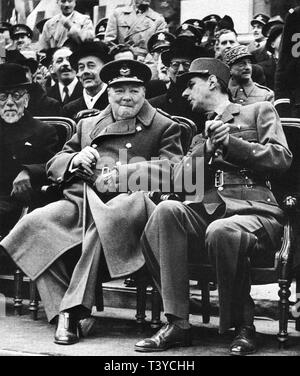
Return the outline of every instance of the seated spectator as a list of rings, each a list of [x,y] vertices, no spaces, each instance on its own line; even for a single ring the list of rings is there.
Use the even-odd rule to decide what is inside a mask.
[[[70,58],[70,62],[73,68],[77,71],[77,75],[83,87],[83,95],[77,99],[66,104],[63,108],[63,116],[69,117],[74,119],[78,112],[87,109],[95,109],[102,110],[107,107],[108,103],[107,90],[107,85],[103,83],[100,77],[100,72],[102,68],[110,59],[108,46],[102,42],[85,42],[80,46],[78,50],[73,53]]]
[[[239,45],[228,50],[224,55],[223,60],[230,68],[231,79],[230,80],[228,86],[232,96],[232,102],[244,105],[265,101],[274,102],[274,93],[271,89],[253,82],[251,77],[252,73],[252,62],[253,56],[249,52],[246,46]]]
[[[244,107],[230,103],[227,88],[230,75],[229,68],[218,59],[202,58],[193,61],[189,72],[179,77],[185,89],[183,94],[189,101],[194,111],[202,112],[214,117],[206,123],[206,137],[198,135],[194,138],[193,145],[187,157],[173,167],[174,177],[188,172],[193,175],[192,167],[197,158],[204,158],[205,185],[203,195],[196,195],[194,202],[165,201],[157,205],[145,227],[141,240],[147,266],[161,295],[167,323],[153,336],[140,341],[135,346],[135,350],[141,352],[160,352],[176,346],[192,346],[192,329],[189,319],[190,308],[189,275],[189,261],[208,257],[216,275],[219,295],[219,331],[221,335],[231,328],[235,328],[234,338],[229,349],[230,355],[245,355],[254,353],[257,349],[256,334],[254,323],[254,303],[250,294],[251,286],[250,266],[257,246],[265,258],[274,257],[274,251],[280,244],[284,214],[266,183],[270,176],[275,176],[286,171],[290,167],[292,159],[278,114],[269,102],[257,103]],[[197,184],[200,193],[204,184],[201,179]],[[254,184],[249,187],[249,179]]]
[[[76,0],[57,0],[61,13],[49,19],[45,24],[39,42],[39,50],[58,47],[62,47],[67,40],[69,39],[77,43],[89,40],[93,40],[94,36],[94,26],[89,16],[80,13],[74,10],[76,5]]]
[[[83,321],[91,322],[90,313],[95,302],[100,280],[128,275],[140,269],[144,264],[144,259],[139,247],[139,238],[147,219],[145,197],[142,191],[128,194],[127,184],[119,191],[127,193],[119,194],[116,190],[111,196],[107,189],[120,167],[130,170],[131,163],[141,160],[149,161],[151,157],[161,160],[179,161],[182,154],[179,125],[153,108],[145,99],[145,83],[151,78],[151,71],[145,64],[131,60],[120,60],[108,63],[101,69],[100,79],[108,85],[109,106],[97,116],[81,120],[78,125],[77,132],[64,147],[47,165],[49,177],[55,182],[61,177],[65,179],[64,198],[43,208],[39,208],[23,218],[1,244],[27,275],[36,282],[49,322],[58,320],[54,342],[61,345],[70,345],[79,341],[78,328],[82,329]],[[84,184],[84,177],[68,180],[73,171],[79,168],[95,181]],[[75,267],[69,274],[64,263],[64,257],[67,253],[73,258]],[[129,184],[129,190],[134,188]]]
[[[230,30],[224,29],[220,30],[217,34],[218,42],[218,47],[219,49],[217,58],[222,59],[226,51],[233,47],[240,45],[237,39],[237,34],[234,30]],[[259,65],[255,64],[252,64],[252,79],[253,81],[259,83],[257,84],[265,85],[266,80],[263,69]]]
[[[104,41],[108,43],[112,42],[116,44],[129,44],[133,48],[137,60],[144,61],[148,53],[147,46],[147,42],[154,33],[161,31],[167,31],[167,25],[163,16],[150,8],[150,0],[134,0],[131,6],[125,6],[117,8],[109,18]]]
[[[11,63],[0,64],[0,178],[0,236],[6,235],[14,225],[18,219],[23,207],[33,203],[36,197],[36,190],[46,182],[45,163],[56,153],[57,138],[55,130],[51,127],[34,119],[26,109],[28,107],[30,83],[26,76],[26,72],[25,68],[19,65]]]
[[[13,43],[10,49],[13,49],[21,51],[22,50],[32,50],[32,41],[33,33],[32,31],[27,25],[23,24],[15,24],[17,25],[13,25],[10,29],[10,36]]]
[[[48,88],[47,91],[48,96],[53,98],[59,101],[62,106],[82,96],[82,91],[83,89],[81,84],[76,76],[76,72],[71,66],[69,59],[73,52],[67,47],[61,47],[54,52],[52,58],[52,63],[50,69],[56,77],[57,81],[54,85]]]
[[[283,31],[284,27],[283,25],[277,25],[273,26],[268,37],[265,49],[269,52],[269,57],[265,60],[258,63],[264,70],[266,78],[267,85],[270,89],[274,90],[275,82],[275,74],[279,57],[279,53],[282,36]]]

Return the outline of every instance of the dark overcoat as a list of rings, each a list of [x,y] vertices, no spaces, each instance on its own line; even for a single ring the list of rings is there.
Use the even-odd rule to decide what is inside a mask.
[[[54,84],[56,85],[47,88],[47,96],[55,99],[59,102],[61,106],[67,104],[62,102],[62,99],[60,94],[59,87],[58,83]],[[83,92],[83,88],[81,83],[78,81],[68,101],[68,103],[77,99],[81,97]]]
[[[83,148],[95,144],[101,157],[96,169],[119,162],[123,164],[131,163],[142,157],[147,160],[154,156],[163,159],[171,159],[179,161],[182,155],[179,125],[157,111],[146,101],[136,118],[120,121],[114,121],[110,105],[98,116],[81,120],[78,124],[77,132],[58,154],[48,162],[48,175],[54,181],[66,175],[73,157]],[[35,279],[60,256],[82,242],[83,234],[83,182],[73,184],[64,190],[64,199],[37,210],[24,217],[7,237],[1,243],[17,264],[31,279]],[[87,214],[86,223],[88,227],[94,221],[96,226],[111,277],[118,277],[132,273],[141,267],[144,263],[144,258],[138,247],[139,239],[148,218],[147,203],[142,192],[138,192],[131,194],[121,194],[105,204],[91,187],[87,187]],[[93,243],[93,239],[88,240]]]

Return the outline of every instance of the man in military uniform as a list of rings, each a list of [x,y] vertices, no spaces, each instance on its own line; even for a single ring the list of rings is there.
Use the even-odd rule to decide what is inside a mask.
[[[111,196],[101,189],[101,183],[107,184],[120,167],[130,170],[130,165],[138,160],[150,161],[152,157],[156,160],[179,161],[182,155],[179,125],[152,107],[145,99],[145,84],[150,80],[151,71],[145,64],[132,60],[118,60],[106,64],[102,69],[100,75],[101,81],[108,85],[109,106],[97,116],[84,119],[78,123],[76,134],[67,142],[62,151],[49,161],[47,166],[49,178],[54,181],[65,181],[63,199],[32,212],[17,225],[1,244],[27,275],[36,282],[49,322],[59,317],[54,343],[68,345],[78,342],[77,327],[82,328],[82,320],[91,321],[89,317],[91,309],[95,302],[99,279],[120,277],[133,273],[144,265],[144,259],[139,247],[139,239],[147,218],[145,197],[143,192],[128,194],[128,190],[133,191],[133,182],[121,190],[125,194],[119,194],[115,191]],[[68,250],[73,259],[79,246],[79,258],[73,260],[75,267],[69,275],[62,260]]]
[[[31,49],[32,39],[33,33],[32,31],[27,25],[23,24],[17,24],[13,26],[12,26],[10,30],[10,35],[13,42],[11,49],[23,50],[27,50]]]
[[[272,103],[274,102],[274,92],[270,89],[253,82],[251,77],[252,73],[252,56],[249,52],[246,46],[240,45],[229,49],[225,54],[223,60],[230,68],[231,78],[228,87],[231,93],[233,102],[243,105],[248,105],[257,102],[268,101]]]
[[[291,9],[288,14],[285,21],[285,26],[283,32],[278,64],[278,65],[275,77],[275,90],[276,98],[275,105],[281,117],[300,117],[300,41],[299,37],[300,29],[300,7],[296,7],[295,9]]]
[[[77,72],[77,76],[83,87],[83,92],[82,96],[66,104],[63,108],[63,116],[74,119],[77,113],[83,110],[91,109],[102,110],[106,108],[108,104],[107,90],[107,85],[103,83],[100,77],[100,72],[102,68],[110,59],[108,46],[104,43],[95,41],[97,42],[83,42],[80,46],[70,57],[70,62],[73,69]]]
[[[133,0],[133,6],[125,6],[116,9],[110,18],[109,18],[104,41],[108,43],[112,42],[116,44],[121,44],[126,43],[131,45],[134,49],[137,60],[144,61],[148,53],[147,46],[147,42],[154,33],[162,31],[162,32],[167,31],[167,25],[163,16],[150,8],[150,0]]]
[[[203,197],[200,193],[194,200],[185,202],[171,201],[161,202],[152,214],[146,226],[141,239],[147,265],[162,296],[164,309],[168,322],[152,337],[138,342],[135,347],[135,351],[146,352],[163,351],[174,346],[191,346],[191,327],[189,321],[189,284],[188,259],[201,260],[207,254],[216,272],[219,294],[220,321],[219,330],[221,334],[232,327],[236,327],[236,336],[230,346],[230,355],[244,355],[256,352],[254,317],[254,304],[250,294],[250,259],[254,260],[256,248],[265,258],[274,257],[275,248],[280,244],[283,214],[266,182],[270,176],[276,176],[289,168],[292,159],[278,115],[273,106],[269,102],[257,103],[245,107],[230,103],[227,88],[230,76],[229,68],[218,59],[201,58],[193,61],[189,73],[184,74],[180,79],[186,88],[183,94],[196,112],[205,111],[211,120],[206,122],[205,136],[198,134],[194,139],[189,153],[181,162],[173,167],[174,177],[195,173],[199,167],[198,158],[203,161],[205,185]]]

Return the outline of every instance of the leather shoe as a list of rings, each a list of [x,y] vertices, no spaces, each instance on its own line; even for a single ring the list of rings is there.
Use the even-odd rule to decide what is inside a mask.
[[[58,322],[56,330],[54,339],[54,343],[62,345],[70,345],[78,342],[79,338],[77,334],[78,322],[78,321],[74,319],[70,313],[66,311],[64,311],[59,313]]]
[[[231,355],[235,355],[242,356],[252,354],[256,352],[256,335],[255,326],[253,325],[251,326],[244,326],[237,329],[237,334],[230,346],[230,353]]]
[[[78,325],[79,337],[86,337],[94,332],[96,327],[96,319],[93,317],[90,316],[79,320]]]
[[[190,346],[192,343],[191,328],[187,329],[182,329],[172,323],[168,323],[163,326],[155,335],[150,338],[147,338],[138,342],[135,346],[135,351],[142,352],[156,352],[163,351],[169,348],[177,346]]]

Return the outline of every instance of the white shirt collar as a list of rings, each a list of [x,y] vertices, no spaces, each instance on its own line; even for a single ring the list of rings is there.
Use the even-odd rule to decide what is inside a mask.
[[[100,91],[94,96],[93,97],[89,95],[86,91],[86,89],[83,89],[83,97],[85,101],[87,108],[90,109],[94,108],[94,106],[97,101],[105,91],[107,87],[106,83],[105,85],[104,83]]]
[[[69,96],[71,96],[78,82],[78,78],[76,76],[73,81],[68,85]],[[65,94],[64,90],[64,86],[63,84],[59,82],[59,84],[58,82],[60,94],[62,100],[63,102]]]

